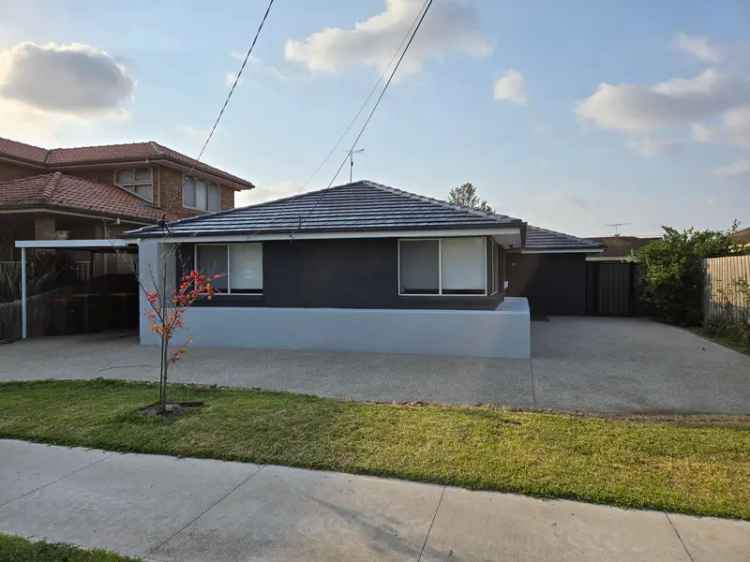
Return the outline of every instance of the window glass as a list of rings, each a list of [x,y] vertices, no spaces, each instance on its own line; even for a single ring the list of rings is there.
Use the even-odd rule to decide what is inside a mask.
[[[402,240],[400,244],[400,292],[406,294],[438,294],[439,290],[439,240]]]
[[[153,186],[150,184],[146,185],[135,185],[135,193],[144,198],[150,201],[153,201]]]
[[[217,211],[221,210],[221,195],[220,188],[214,184],[210,184],[208,191],[207,210],[212,211]]]
[[[444,293],[455,293],[455,294],[484,292],[486,281],[485,265],[486,251],[483,238],[479,237],[472,238],[450,238],[442,240],[442,287]]]
[[[205,182],[199,178],[195,180],[196,203],[195,207],[202,210],[206,210],[207,196],[207,192],[206,194],[207,187]]]
[[[151,183],[151,170],[148,168],[136,168],[134,171],[135,183]]]
[[[134,179],[134,173],[132,169],[128,169],[126,170],[122,170],[117,172],[117,184],[121,186],[129,185],[133,183]]]
[[[195,186],[193,178],[190,176],[185,176],[183,179],[183,206],[190,207],[196,207],[196,201]]]
[[[153,202],[153,187],[152,172],[150,168],[128,168],[130,169],[118,170],[115,175],[115,183],[122,188],[143,198]]]
[[[230,282],[231,292],[258,292],[262,290],[263,286],[263,271],[262,244],[233,244],[229,245],[230,273]]]
[[[209,276],[220,275],[221,277],[212,282],[217,291],[222,292],[226,292],[228,285],[227,250],[226,245],[197,245],[197,269],[201,274]]]

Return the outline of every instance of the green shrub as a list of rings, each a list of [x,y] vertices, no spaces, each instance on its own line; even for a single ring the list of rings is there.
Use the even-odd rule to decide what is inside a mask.
[[[662,238],[646,245],[638,252],[641,263],[643,288],[642,297],[657,317],[668,322],[687,326],[701,324],[704,275],[702,262],[703,258],[730,255],[734,250],[732,235],[737,226],[733,226],[729,232],[709,231],[697,231],[692,228],[682,231],[667,227],[663,227],[665,233]]]

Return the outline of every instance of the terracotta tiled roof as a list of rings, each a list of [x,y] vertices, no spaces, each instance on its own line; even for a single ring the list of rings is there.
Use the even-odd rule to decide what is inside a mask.
[[[100,215],[143,220],[145,222],[157,222],[165,212],[138,197],[120,188],[110,185],[98,183],[57,172],[53,172],[0,183],[0,209],[15,208],[61,208]],[[167,213],[167,219],[172,220],[185,216],[177,213]]]
[[[0,155],[8,156],[12,158],[16,158],[41,164],[45,163],[48,151],[46,149],[14,141],[0,137]]]
[[[196,160],[153,141],[126,144],[104,145],[84,147],[47,149],[21,143],[0,137],[0,155],[43,164],[52,169],[76,165],[165,160],[188,168],[193,167],[198,170],[225,180],[229,186],[237,189],[252,188],[253,183]]]

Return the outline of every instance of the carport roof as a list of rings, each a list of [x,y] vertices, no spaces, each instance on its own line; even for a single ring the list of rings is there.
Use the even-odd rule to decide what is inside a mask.
[[[347,233],[354,232],[463,230],[522,228],[526,224],[519,219],[504,215],[489,214],[452,205],[448,203],[369,181],[360,181],[242,208],[233,209],[172,222],[167,225],[170,236],[214,236],[244,234]],[[162,236],[163,232],[160,227],[147,227],[128,232],[131,237],[151,237]]]
[[[586,252],[599,252],[603,250],[603,246],[598,242],[593,240],[580,238],[567,234],[538,227],[531,225],[527,225],[526,243],[524,249],[525,252],[536,252],[540,253],[557,251],[558,252],[564,251],[573,252],[577,251]]]

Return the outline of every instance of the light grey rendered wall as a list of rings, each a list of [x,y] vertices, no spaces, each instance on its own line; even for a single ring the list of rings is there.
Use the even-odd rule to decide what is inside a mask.
[[[189,309],[185,315],[185,328],[174,338],[177,345],[191,336],[193,345],[202,346],[399,353],[493,357],[526,358],[530,357],[530,318],[527,300],[523,298],[507,298],[497,310],[379,309],[234,307],[197,307]],[[143,285],[150,287],[149,271],[158,271],[156,242],[141,243],[139,254],[140,269]],[[158,345],[158,337],[149,330],[147,318],[141,314],[141,344]],[[142,310],[147,311],[148,303],[141,297]]]

